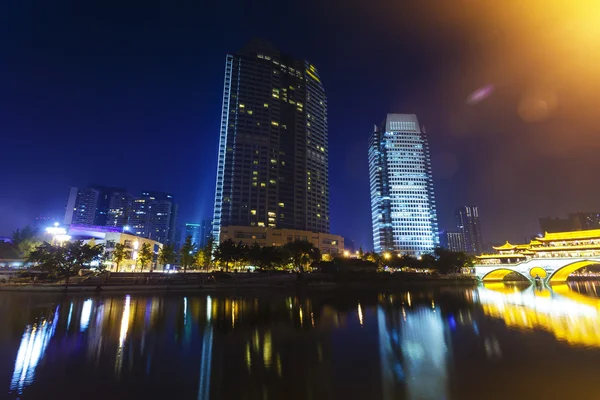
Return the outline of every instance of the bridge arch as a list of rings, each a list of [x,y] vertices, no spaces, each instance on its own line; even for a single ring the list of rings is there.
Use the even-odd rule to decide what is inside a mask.
[[[552,273],[548,278],[547,282],[552,284],[557,283],[562,283],[566,282],[569,275],[577,270],[585,267],[591,265],[600,264],[600,261],[588,260],[582,260],[572,263],[568,264],[559,268]]]
[[[484,282],[502,281],[508,274],[513,273],[517,273],[525,278],[529,281],[531,281],[531,278],[523,274],[515,269],[505,268],[500,267],[491,271],[484,275],[481,279]]]

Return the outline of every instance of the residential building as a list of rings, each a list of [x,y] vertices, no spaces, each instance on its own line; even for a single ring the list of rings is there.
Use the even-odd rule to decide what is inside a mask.
[[[110,202],[108,216],[106,226],[117,227],[124,227],[128,225],[133,201],[133,197],[131,194],[124,192],[117,192],[112,195]]]
[[[462,206],[455,212],[458,231],[462,233],[464,240],[464,251],[471,254],[482,254],[484,250],[479,218],[478,207],[476,206]]]
[[[124,192],[124,189],[94,185],[85,188],[71,187],[70,190],[65,213],[64,224],[78,224],[102,226],[106,225],[108,221],[110,205],[110,201],[114,193]]]
[[[564,232],[574,230],[573,226],[573,222],[568,218],[563,218],[553,217],[547,216],[549,217],[540,217],[539,222],[541,233],[549,233]]]
[[[438,243],[438,227],[431,167],[429,148],[425,132],[421,130],[415,114],[388,114],[383,124],[375,127],[369,141],[369,168],[372,220],[374,248],[376,252],[394,251],[415,256],[431,252]]]
[[[238,53],[226,55],[224,90],[223,94],[213,226],[213,237],[219,243],[221,229],[228,226],[242,226],[264,228],[293,229],[325,233],[329,232],[328,131],[327,120],[327,101],[324,88],[317,70],[310,62],[282,54],[270,45],[255,40]]]
[[[600,213],[594,212],[584,212],[580,211],[576,213],[569,213],[568,216],[572,226],[572,230],[585,230],[600,229]]]
[[[440,246],[451,251],[460,252],[466,252],[464,235],[462,232],[458,232],[442,231],[440,234]]]
[[[171,243],[175,240],[178,206],[174,203],[172,194],[162,192],[150,191],[143,191],[140,196],[133,196],[124,189],[118,188],[110,188],[99,186],[91,186],[85,189],[71,188],[67,204],[64,222],[66,224],[113,227],[123,231],[127,230],[135,235],[152,239],[162,243]]]
[[[310,242],[316,247],[320,249],[322,255],[328,254],[332,256],[342,255],[344,250],[344,240],[342,236],[326,233],[289,229],[282,229],[252,226],[228,226],[221,228],[221,233],[220,238],[222,242],[228,239],[232,239],[236,243],[240,243],[250,246],[256,243],[262,246],[282,246],[290,242],[298,240],[302,240]]]

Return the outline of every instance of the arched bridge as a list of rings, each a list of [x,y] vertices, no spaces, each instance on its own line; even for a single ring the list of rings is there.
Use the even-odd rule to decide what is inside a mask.
[[[551,284],[565,282],[570,274],[581,268],[591,265],[600,264],[600,257],[569,257],[567,258],[534,258],[515,264],[474,265],[475,276],[481,281],[487,282],[500,281],[504,279],[509,273],[518,273],[533,283],[537,275],[545,282]]]

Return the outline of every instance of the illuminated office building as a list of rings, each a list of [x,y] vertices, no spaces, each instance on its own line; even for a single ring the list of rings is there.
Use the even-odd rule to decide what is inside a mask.
[[[385,121],[380,127],[376,127],[370,138],[368,152],[373,234],[374,248],[376,252],[394,251],[415,256],[431,252],[438,243],[438,228],[429,149],[426,136],[420,127],[415,114],[388,114]]]
[[[484,250],[479,217],[478,206],[462,206],[456,212],[457,227],[460,233],[462,233],[464,240],[464,251],[471,254],[482,254]]]
[[[219,243],[220,229],[226,226],[249,226],[329,233],[328,133],[327,120],[327,100],[321,79],[315,67],[307,61],[281,54],[270,45],[254,41],[238,53],[226,55],[224,91],[222,107],[213,226],[213,237]]]

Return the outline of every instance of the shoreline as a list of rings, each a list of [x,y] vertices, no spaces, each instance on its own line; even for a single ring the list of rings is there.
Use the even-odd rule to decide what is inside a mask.
[[[358,290],[371,290],[375,289],[384,290],[412,287],[426,288],[430,287],[434,288],[446,286],[473,287],[479,283],[474,279],[445,279],[425,279],[421,280],[411,279],[407,280],[365,281],[355,280],[336,282],[331,281],[319,282],[250,282],[203,284],[138,284],[116,285],[112,284],[84,285],[74,284],[67,287],[63,284],[0,284],[0,292],[52,293],[66,293],[70,294],[83,293],[96,293],[100,294],[121,293],[142,293],[146,292],[161,293],[184,292],[182,291],[205,292],[217,291],[222,292],[231,292],[260,289],[283,290],[299,290],[316,291],[345,289]]]

